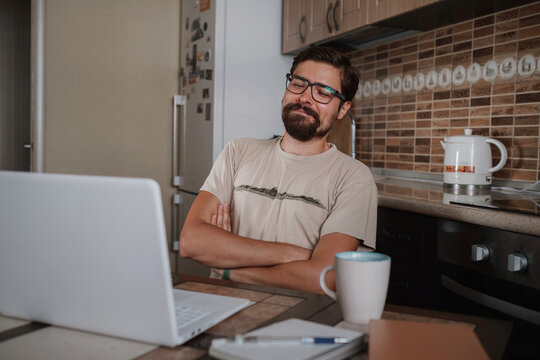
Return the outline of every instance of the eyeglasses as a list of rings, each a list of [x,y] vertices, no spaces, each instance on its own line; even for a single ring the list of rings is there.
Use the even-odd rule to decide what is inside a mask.
[[[286,85],[287,90],[295,94],[302,94],[308,87],[311,87],[311,95],[314,100],[318,102],[323,104],[327,104],[336,96],[343,102],[347,101],[345,97],[338,91],[326,85],[319,83],[313,83],[306,79],[300,76],[287,73],[286,76],[287,80]]]

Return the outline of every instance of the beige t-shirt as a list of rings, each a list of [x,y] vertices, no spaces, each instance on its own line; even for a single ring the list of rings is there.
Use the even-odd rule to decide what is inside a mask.
[[[324,153],[311,156],[300,156],[284,152],[280,146],[281,138],[262,140],[243,138],[229,142],[217,159],[209,175],[201,189],[215,195],[221,203],[231,203],[233,207],[232,231],[239,235],[260,240],[294,244],[312,250],[322,236],[336,232],[346,234],[364,241],[364,245],[375,248],[377,205],[377,190],[370,170],[362,163],[342,153],[334,146]]]

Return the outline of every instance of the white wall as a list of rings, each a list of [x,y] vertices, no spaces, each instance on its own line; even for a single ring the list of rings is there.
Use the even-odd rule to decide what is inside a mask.
[[[224,91],[220,93],[216,87],[216,106],[221,105],[223,109],[222,138],[223,145],[233,139],[240,137],[250,137],[263,139],[282,134],[284,130],[281,118],[281,101],[285,88],[285,74],[289,71],[293,57],[281,55],[282,0],[230,0],[222,2],[217,0],[216,45],[223,38],[223,49],[216,48],[216,52],[224,51],[223,73]],[[216,74],[218,74],[220,65],[216,64]],[[215,151],[214,158],[220,153]],[[220,114],[216,110],[216,118]]]

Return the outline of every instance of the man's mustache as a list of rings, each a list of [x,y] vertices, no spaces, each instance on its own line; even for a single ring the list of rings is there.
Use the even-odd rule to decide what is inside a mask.
[[[297,110],[301,109],[307,114],[313,117],[316,121],[320,122],[319,116],[317,112],[311,108],[307,106],[303,106],[302,104],[298,103],[290,103],[285,106],[283,110],[285,114],[286,113],[293,110]]]

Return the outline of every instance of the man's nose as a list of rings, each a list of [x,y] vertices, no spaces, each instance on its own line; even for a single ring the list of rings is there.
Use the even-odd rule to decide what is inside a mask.
[[[307,103],[311,104],[313,100],[311,93],[311,87],[308,86],[304,91],[303,93],[299,94],[299,101],[303,103]]]

